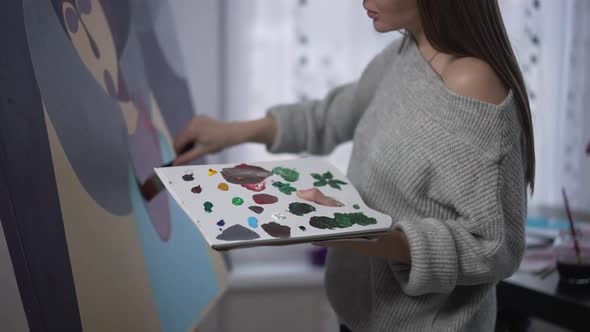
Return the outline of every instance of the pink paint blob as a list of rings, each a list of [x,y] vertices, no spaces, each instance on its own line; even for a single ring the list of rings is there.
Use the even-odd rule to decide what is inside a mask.
[[[264,180],[263,182],[251,184],[242,184],[241,186],[252,191],[256,192],[260,192],[266,189]]]

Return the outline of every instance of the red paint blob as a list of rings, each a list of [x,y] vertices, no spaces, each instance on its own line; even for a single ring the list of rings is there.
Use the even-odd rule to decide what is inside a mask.
[[[273,204],[277,202],[278,200],[278,198],[272,195],[264,194],[255,194],[257,195],[253,195],[253,199],[256,204]]]
[[[200,185],[193,187],[191,190],[192,193],[199,194],[202,192],[202,189]]]

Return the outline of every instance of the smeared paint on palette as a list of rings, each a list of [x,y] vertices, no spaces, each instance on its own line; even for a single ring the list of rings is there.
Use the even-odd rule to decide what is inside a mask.
[[[182,176],[182,178],[183,180],[189,182],[187,181],[192,181],[194,180],[194,176],[193,173],[187,173]]]
[[[225,225],[225,221],[223,219],[219,221],[216,223],[216,224],[221,227],[223,227]]]
[[[208,172],[208,176],[212,176],[218,173],[217,171],[213,169],[209,169]]]
[[[273,173],[258,166],[254,166],[245,164],[241,164],[231,168],[226,168],[222,169],[221,173],[224,178],[227,182],[241,185],[246,184],[255,184],[259,183],[263,181]]]
[[[202,192],[202,189],[200,185],[193,187],[191,190],[192,193],[199,194]]]
[[[229,186],[225,183],[219,183],[217,187],[219,190],[223,191],[227,191],[229,190]]]
[[[278,213],[273,213],[272,218],[279,221],[281,220],[285,220],[287,217],[285,215]]]
[[[253,228],[257,228],[258,226],[258,219],[255,217],[249,217],[248,220],[248,225]]]
[[[299,226],[299,229],[302,231],[306,231],[306,227],[304,226]]]
[[[249,209],[254,212],[258,214],[261,214],[264,210],[264,208],[259,206],[250,206]]]
[[[315,207],[311,206],[310,204],[298,202],[294,202],[289,204],[289,212],[295,215],[300,216],[310,213],[316,210]]]
[[[230,241],[237,241],[252,240],[260,238],[259,234],[253,231],[238,224],[236,224],[226,229],[220,234],[215,238],[219,240]]]
[[[271,236],[277,238],[290,238],[291,236],[290,227],[288,226],[281,225],[275,222],[269,222],[271,223],[262,224],[261,226],[265,232],[266,232]]]
[[[354,204],[353,207],[353,208],[358,210],[359,208],[360,210],[360,206],[358,204]]]
[[[242,184],[241,186],[249,190],[256,192],[260,192],[265,190],[266,189],[266,185],[265,181],[263,181],[259,183],[247,184]]]
[[[293,187],[288,183],[283,183],[279,181],[277,181],[272,184],[273,186],[278,188],[280,192],[285,194],[287,195],[291,195],[291,193],[296,191],[297,189]]]
[[[377,223],[377,220],[375,218],[367,217],[364,213],[360,212],[353,213],[334,213],[334,217],[321,216],[317,216],[311,217],[310,221],[310,225],[316,228],[321,229],[327,229],[346,228],[350,227],[355,224],[363,226],[371,225]]]
[[[273,204],[277,202],[278,202],[278,198],[275,196],[267,194],[257,194],[252,196],[253,199],[256,204],[264,205],[265,204]]]
[[[280,167],[280,166],[272,169],[272,173],[276,174],[280,176],[286,181],[290,182],[294,182],[298,180],[299,176],[299,174],[296,170],[287,168],[285,167]]]

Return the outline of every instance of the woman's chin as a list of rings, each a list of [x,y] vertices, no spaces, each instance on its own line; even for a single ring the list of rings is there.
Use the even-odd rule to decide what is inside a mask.
[[[373,21],[374,30],[380,33],[383,33],[388,32],[393,30],[386,26],[384,26],[378,19]]]

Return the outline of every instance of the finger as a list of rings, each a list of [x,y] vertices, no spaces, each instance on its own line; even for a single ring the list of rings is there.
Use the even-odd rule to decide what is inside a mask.
[[[209,153],[208,149],[204,148],[203,146],[197,145],[192,149],[185,153],[180,155],[174,160],[173,165],[174,166],[183,165],[188,163],[193,160],[197,159]]]
[[[300,198],[306,200],[311,201],[324,206],[337,207],[343,204],[326,196],[319,190],[316,188],[309,189],[297,191],[296,195]]]
[[[192,120],[181,132],[177,137],[174,144],[174,148],[176,153],[179,154],[181,153],[184,147],[188,144],[193,143],[197,143],[193,134],[194,129],[193,131]]]

